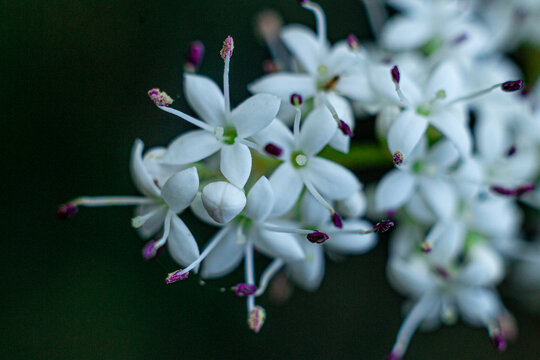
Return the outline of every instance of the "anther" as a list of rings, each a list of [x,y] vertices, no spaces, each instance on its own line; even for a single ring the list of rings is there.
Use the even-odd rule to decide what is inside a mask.
[[[400,80],[400,74],[399,70],[397,66],[395,66],[391,69],[390,73],[391,72],[392,79],[394,83],[397,87],[397,84],[399,84]]]
[[[340,216],[337,212],[335,212],[331,215],[331,219],[334,226],[340,229],[344,227],[343,226],[342,220]]]
[[[358,39],[354,34],[350,34],[347,38],[347,44],[351,50],[356,51],[358,51],[360,47],[360,44]]]
[[[394,226],[394,222],[389,220],[383,220],[379,222],[372,228],[373,232],[383,233],[387,231]]]
[[[269,155],[274,157],[278,157],[282,155],[283,149],[282,148],[272,143],[268,143],[264,148],[264,151]]]
[[[260,306],[255,306],[251,311],[248,316],[248,325],[250,329],[256,333],[258,333],[261,329],[264,324],[266,317],[266,312],[264,308]]]
[[[202,42],[198,41],[193,41],[189,46],[187,51],[185,55],[185,63],[186,61],[185,67],[186,71],[190,72],[194,72],[201,62],[204,54],[204,46]]]
[[[421,252],[426,254],[431,252],[433,248],[433,246],[430,241],[424,241],[420,246],[420,248]]]
[[[236,295],[241,296],[249,296],[255,294],[255,293],[258,289],[256,285],[252,284],[242,283],[236,285],[233,289],[234,290]]]
[[[223,60],[225,61],[228,59],[230,59],[233,53],[234,47],[234,42],[233,37],[229,36],[224,40],[223,45],[220,54]]]
[[[302,105],[303,101],[302,97],[301,95],[297,93],[293,93],[290,97],[290,101],[292,105],[296,107],[300,107]]]
[[[325,242],[325,241],[329,239],[329,236],[325,233],[318,231],[314,231],[306,235],[308,241],[309,241],[312,243],[321,244]]]
[[[171,273],[169,273],[166,279],[166,283],[169,284],[182,280],[186,279],[189,275],[189,272],[183,273],[182,274],[182,270],[178,270]]]
[[[154,88],[150,90],[149,89],[148,94],[150,98],[154,103],[155,105],[160,106],[168,106],[172,104],[173,100],[166,92],[162,91],[161,92],[159,88]]]
[[[523,81],[522,80],[518,80],[516,81],[508,81],[501,84],[501,90],[505,91],[506,92],[514,92],[522,89],[523,85]]]
[[[78,207],[70,203],[66,203],[59,206],[56,213],[57,217],[62,220],[67,220],[74,216],[78,211]]]
[[[354,135],[351,129],[348,124],[344,121],[340,119],[338,123],[338,126],[342,133],[347,136],[351,137]]]
[[[400,166],[403,163],[404,157],[403,153],[400,151],[398,150],[394,152],[392,158],[393,158],[393,162],[396,166]]]

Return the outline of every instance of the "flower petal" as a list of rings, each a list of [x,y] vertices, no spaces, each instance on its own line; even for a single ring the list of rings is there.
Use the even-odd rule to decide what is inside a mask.
[[[243,188],[249,177],[251,171],[252,161],[250,150],[247,146],[239,143],[236,143],[232,145],[226,145],[222,147],[221,152],[220,169],[225,178],[231,182],[234,185],[241,189]]]
[[[329,92],[327,96],[328,100],[334,107],[340,119],[344,121],[349,126],[351,130],[354,130],[355,124],[354,115],[353,117],[352,108],[348,101],[344,98]],[[344,153],[348,153],[349,149],[350,141],[351,137],[344,134],[340,129],[336,129],[334,134],[329,143],[329,146],[339,151]]]
[[[410,50],[421,46],[428,41],[431,34],[431,24],[421,19],[413,19],[398,15],[386,21],[381,37],[382,41],[389,50]]]
[[[244,210],[245,215],[254,220],[261,220],[266,219],[272,210],[274,205],[274,196],[272,186],[266,177],[262,176],[253,186],[248,193],[247,198],[247,204]]]
[[[160,192],[159,188],[155,185],[154,180],[146,168],[144,164],[142,154],[144,146],[143,142],[139,139],[135,140],[135,141],[131,151],[130,166],[131,174],[136,187],[143,194],[149,196],[160,196]]]
[[[426,240],[433,244],[433,248],[428,255],[433,263],[444,267],[454,261],[463,249],[466,233],[466,229],[464,223],[459,220],[449,220],[445,221],[441,221],[435,224],[426,236]]]
[[[296,202],[303,188],[303,183],[301,177],[293,167],[288,163],[283,163],[276,169],[270,177],[269,180],[272,186],[275,199],[274,203],[274,207],[272,211],[272,216],[277,216],[282,215],[291,209]]]
[[[221,148],[222,144],[216,139],[215,135],[203,130],[193,130],[182,134],[172,141],[169,146],[163,157],[163,162],[167,164],[187,164],[199,161],[215,153]]]
[[[486,319],[497,319],[501,311],[500,301],[497,295],[493,291],[477,287],[465,288],[457,293],[456,298],[460,313],[465,321],[474,326],[481,326],[486,325]]]
[[[399,257],[394,257],[388,262],[387,271],[388,281],[402,294],[414,297],[419,297],[437,286],[436,281],[431,273],[427,262],[417,256],[407,260],[405,260]]]
[[[365,234],[342,234],[337,230],[324,244],[325,247],[334,252],[346,255],[347,254],[360,254],[370,250],[377,244],[377,236],[375,233]],[[343,222],[343,230],[350,230],[355,229],[369,230],[374,226],[365,220],[347,220]]]
[[[162,197],[169,206],[170,210],[176,213],[183,210],[191,204],[197,194],[199,185],[199,179],[197,171],[195,167],[192,167],[181,171],[169,178],[162,189]]]
[[[492,286],[500,281],[504,274],[504,267],[502,259],[500,255],[489,247],[483,244],[479,244],[469,249],[469,261],[462,269],[459,274],[459,280],[471,286],[482,286],[487,287]]]
[[[247,99],[234,109],[231,114],[230,120],[236,128],[239,137],[244,138],[251,136],[269,125],[277,114],[280,106],[280,101],[276,96],[268,94],[257,94]]]
[[[176,262],[183,266],[187,266],[197,259],[199,255],[199,250],[196,242],[188,227],[184,223],[177,215],[174,215],[171,220],[171,228],[167,243],[169,252]],[[198,267],[195,270],[196,273]]]
[[[297,261],[289,262],[287,264],[287,269],[290,274],[292,279],[298,286],[307,291],[313,291],[317,290],[323,280],[325,265],[323,247],[317,244],[313,244],[304,240],[299,242],[305,253],[305,259]]]
[[[415,177],[407,172],[396,169],[389,171],[386,175],[385,174],[377,185],[375,192],[375,208],[377,212],[384,212],[392,210],[398,210],[414,193],[416,184]]]
[[[194,74],[184,74],[184,91],[188,102],[195,112],[206,122],[214,126],[219,126],[223,124],[225,113],[225,105],[223,94],[222,92],[214,81],[207,77]]]
[[[309,75],[292,73],[277,73],[264,76],[263,77],[248,85],[249,91],[253,93],[266,93],[278,96],[283,102],[290,103],[290,96],[295,93],[300,94],[304,100],[311,98],[316,94],[316,84],[314,78]]]
[[[446,110],[441,110],[431,116],[430,117],[430,123],[448,138],[456,147],[462,158],[470,155],[472,147],[472,141],[470,131],[466,125],[462,111],[455,109],[444,109]]]
[[[304,121],[300,131],[299,148],[309,156],[316,154],[322,150],[326,146],[337,130],[337,125],[330,112],[326,107],[319,107],[311,112]]]
[[[417,115],[411,110],[403,112],[400,116],[398,116],[390,127],[388,134],[388,146],[392,154],[397,151],[403,153],[405,159],[419,142],[422,137],[425,133],[428,123],[425,117]]]
[[[455,215],[457,204],[457,198],[453,187],[446,181],[433,177],[429,178],[425,177],[419,180],[419,190],[426,203],[439,219],[447,219]]]
[[[283,160],[290,158],[290,155],[295,145],[293,135],[289,128],[280,120],[276,118],[265,128],[252,136],[252,138],[255,142],[261,146],[261,148],[270,143],[274,144],[283,150],[282,154],[278,157]]]
[[[135,208],[135,216],[143,216],[150,213],[155,211],[155,213],[146,220],[143,225],[136,230],[143,239],[147,239],[155,234],[163,227],[166,214],[168,210],[167,207],[162,204],[152,204],[150,205],[140,205]]]
[[[343,166],[326,159],[319,157],[312,157],[309,161],[306,170],[306,175],[312,183],[321,193],[325,198],[336,200],[342,200],[351,195],[356,191],[360,189],[360,182],[352,172]]]
[[[315,226],[317,227],[327,221],[328,221],[328,210],[315,199],[310,193],[306,191],[303,196],[301,202],[301,214],[302,224],[309,226]]]
[[[244,245],[235,242],[236,234],[236,228],[227,226],[219,231],[210,241],[217,236],[221,236],[221,232],[227,232],[216,247],[211,251],[202,263],[201,277],[206,278],[218,278],[226,275],[235,269],[241,262],[243,255]]]
[[[322,50],[314,32],[310,29],[301,25],[288,25],[283,28],[280,34],[281,39],[289,50],[300,63],[303,68],[309,73],[313,75],[317,75],[317,68],[318,68]]]
[[[274,258],[279,258],[288,261],[295,261],[302,260],[306,257],[304,251],[293,234],[277,232],[263,229],[254,229],[250,237],[254,239],[254,243],[257,248],[267,255]]]

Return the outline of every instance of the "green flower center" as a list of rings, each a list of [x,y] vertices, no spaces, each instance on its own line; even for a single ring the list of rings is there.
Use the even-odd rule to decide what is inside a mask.
[[[296,151],[292,153],[291,157],[291,161],[292,165],[296,168],[300,168],[305,167],[308,161],[308,157],[301,151]]]
[[[223,128],[223,133],[221,141],[226,144],[230,145],[234,144],[236,138],[238,134],[234,126],[230,125],[228,125]]]

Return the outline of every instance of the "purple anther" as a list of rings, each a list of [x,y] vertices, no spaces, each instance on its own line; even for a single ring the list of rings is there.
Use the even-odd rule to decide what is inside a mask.
[[[522,80],[518,80],[516,81],[509,81],[502,84],[501,85],[501,89],[506,92],[514,92],[522,89],[523,85],[523,81]]]
[[[235,294],[239,296],[249,296],[254,294],[257,290],[257,286],[253,284],[241,283],[237,284],[234,288]]]
[[[360,44],[358,39],[354,34],[350,34],[347,38],[347,44],[351,50],[357,50],[360,48]]]
[[[325,241],[329,239],[329,236],[325,233],[318,231],[314,231],[306,235],[308,241],[309,241],[312,243],[321,244],[325,242]]]
[[[497,331],[495,335],[491,337],[491,340],[493,345],[497,351],[501,352],[506,350],[506,341],[504,336],[501,331]]]
[[[160,90],[159,88],[154,88],[150,90],[149,89],[148,94],[149,96],[156,106],[168,106],[173,103],[173,99],[165,92]]]
[[[331,217],[332,222],[334,226],[340,229],[344,227],[343,226],[342,220],[340,216],[337,212],[334,212]]]
[[[507,155],[509,157],[513,156],[516,153],[517,149],[517,148],[514,144],[513,146],[511,146],[507,152],[506,156]]]
[[[375,225],[372,230],[375,232],[382,233],[386,232],[387,231],[394,226],[394,222],[389,220],[382,220]]]
[[[391,69],[391,73],[392,79],[395,84],[399,84],[400,80],[400,74],[399,70],[397,66],[395,66]]]
[[[62,220],[67,220],[74,216],[78,211],[78,207],[70,203],[66,203],[59,206],[56,213],[57,217]]]
[[[338,126],[342,133],[347,136],[351,137],[354,135],[351,129],[348,124],[344,121],[340,119],[339,121],[339,125]]]
[[[427,254],[431,252],[433,248],[431,243],[426,241],[421,244],[420,247],[421,252]]]
[[[197,68],[200,64],[202,60],[204,53],[204,48],[205,50],[203,43],[199,41],[194,41],[192,42],[191,42],[186,53],[185,58],[186,63],[190,65],[195,68]]]
[[[437,266],[435,269],[435,271],[442,279],[447,280],[450,276],[450,274],[447,269],[440,266]]]
[[[515,189],[511,189],[496,185],[492,185],[490,189],[494,192],[495,192],[501,195],[508,196],[516,196],[517,194]]]
[[[386,358],[386,360],[401,360],[402,356],[395,352],[393,352],[389,354]]]
[[[278,157],[282,155],[283,149],[282,148],[272,143],[268,143],[264,148],[264,151],[268,154],[274,157]]]
[[[403,153],[400,151],[398,150],[394,152],[392,156],[393,160],[393,162],[396,166],[400,166],[403,163],[404,157]]]
[[[155,242],[156,241],[152,240],[145,245],[142,251],[143,258],[147,260],[151,259],[152,258],[156,256],[157,250],[155,246]]]
[[[453,45],[458,45],[462,43],[468,39],[468,37],[467,33],[462,33],[462,34],[458,36],[452,41]]]
[[[302,105],[303,101],[303,100],[301,95],[297,93],[293,93],[290,97],[290,101],[292,105],[298,107]]]
[[[166,279],[166,283],[169,284],[182,280],[186,279],[188,277],[189,273],[190,272],[182,273],[182,270],[178,270],[171,273],[169,273]]]
[[[535,185],[533,184],[526,184],[520,186],[515,190],[516,196],[520,196],[527,193],[534,191],[535,187]]]

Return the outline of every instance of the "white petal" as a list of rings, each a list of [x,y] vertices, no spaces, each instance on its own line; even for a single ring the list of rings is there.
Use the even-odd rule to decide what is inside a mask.
[[[294,147],[294,138],[292,133],[288,127],[280,120],[276,118],[267,127],[251,137],[253,140],[262,147],[270,143],[271,143],[281,148],[283,151],[279,158],[283,160],[290,158],[290,154]]]
[[[407,172],[396,169],[389,171],[386,175],[385,174],[377,185],[375,192],[375,208],[377,212],[385,212],[391,210],[398,210],[414,193],[416,184],[415,177]]]
[[[211,225],[218,226],[221,224],[217,222],[208,214],[208,213],[203,204],[202,200],[202,196],[200,192],[196,195],[196,196],[192,203],[191,202],[190,208],[194,214],[195,214],[198,219]]]
[[[310,156],[318,153],[324,148],[336,132],[337,126],[329,110],[325,107],[319,107],[311,112],[304,121],[300,133],[299,145],[301,150],[307,155]]]
[[[367,200],[365,195],[363,191],[359,190],[354,193],[350,196],[343,200],[340,200],[337,204],[337,209],[338,213],[347,217],[353,218],[361,216],[365,213],[367,206]]]
[[[475,125],[475,138],[478,151],[482,156],[484,158],[488,160],[494,160],[502,157],[510,147],[509,143],[511,140],[510,134],[510,129],[508,129],[503,121],[499,121],[493,118],[478,119]]]
[[[466,233],[466,229],[463,223],[458,220],[448,220],[439,222],[433,227],[425,238],[433,244],[433,250],[427,255],[433,263],[443,266],[446,266],[456,259],[463,249]]]
[[[478,286],[489,287],[498,283],[504,275],[504,267],[502,259],[500,255],[489,247],[485,245],[479,244],[469,250],[468,258],[469,260],[459,273],[459,280],[471,286]]]
[[[496,295],[492,291],[481,288],[465,288],[457,294],[456,298],[460,313],[465,321],[475,326],[479,326],[486,325],[486,319],[496,319],[501,311],[500,306],[500,301]]]
[[[162,187],[168,179],[171,176],[185,168],[185,166],[181,165],[176,165],[164,164],[162,161],[165,153],[167,149],[163,147],[157,147],[147,150],[143,157],[143,162],[145,167],[153,179],[157,181],[159,187]]]
[[[466,124],[460,111],[442,110],[430,116],[430,123],[435,127],[454,144],[462,157],[467,157],[471,154],[472,142],[470,131],[466,125]]]
[[[139,139],[135,140],[135,141],[131,151],[130,166],[131,174],[136,187],[143,194],[149,196],[160,196],[160,192],[159,188],[155,185],[154,180],[144,165],[142,154],[144,146],[143,142]]]
[[[454,99],[464,94],[463,93],[462,74],[463,72],[458,69],[456,64],[452,62],[446,61],[437,66],[429,79],[425,93],[429,100],[430,99],[434,98],[436,94],[439,90],[444,90],[446,94],[446,99]]]
[[[227,233],[217,246],[212,250],[202,263],[201,277],[206,278],[218,278],[226,275],[235,269],[241,262],[243,255],[244,245],[235,242],[236,234],[236,227],[227,227],[219,231],[214,237],[218,236],[222,231],[227,231]]]
[[[234,109],[231,114],[230,120],[234,125],[240,138],[246,138],[254,134],[268,126],[277,114],[280,106],[280,99],[273,95],[267,94],[257,94],[247,99]]]
[[[277,216],[282,215],[291,209],[297,200],[303,187],[303,182],[300,176],[294,168],[288,163],[282,163],[272,174],[269,180],[272,186],[275,199],[274,208],[272,211],[272,215]]]
[[[306,176],[323,196],[329,199],[342,200],[351,195],[360,188],[360,182],[352,172],[343,166],[326,159],[318,157],[312,157],[309,161],[306,168]]]
[[[429,22],[404,17],[399,15],[393,17],[386,22],[382,34],[382,40],[386,47],[392,50],[407,50],[416,48],[421,46],[428,41],[431,34],[431,28]]]
[[[192,167],[179,172],[171,177],[165,184],[162,190],[162,197],[169,206],[170,210],[176,213],[184,209],[189,206],[197,194],[199,185],[199,178],[195,167]]]
[[[301,25],[288,25],[281,30],[280,38],[306,71],[313,75],[317,75],[317,70],[322,49],[320,49],[320,45],[316,36],[311,29]]]
[[[173,140],[169,146],[163,157],[163,162],[169,164],[187,164],[199,161],[215,153],[221,148],[222,144],[216,139],[215,135],[203,130],[192,130],[184,133]]]
[[[354,117],[352,112],[352,108],[348,101],[344,98],[329,92],[327,96],[329,101],[334,107],[340,119],[344,121],[354,131],[355,124]],[[330,139],[329,145],[333,148],[341,152],[345,153],[349,153],[350,137],[344,134],[340,129],[336,129],[334,136]]]
[[[178,216],[174,215],[171,220],[171,230],[167,241],[168,249],[172,257],[182,266],[187,266],[197,259],[199,255],[199,250],[196,241],[188,228]]]
[[[136,207],[135,212],[135,216],[143,216],[150,213],[155,211],[155,213],[146,220],[143,225],[136,230],[143,239],[147,239],[155,234],[163,227],[165,218],[167,211],[167,207],[160,204],[152,204],[150,205],[140,205]]]
[[[243,191],[230,183],[223,181],[218,181],[206,185],[203,189],[201,197],[204,207],[211,218],[221,224],[227,223],[240,213],[244,208],[246,204],[246,198]]]
[[[426,204],[424,199],[418,194],[414,194],[407,202],[405,206],[407,213],[413,217],[414,219],[423,224],[428,225],[432,224],[437,220],[433,214],[432,210],[428,208]]]
[[[253,93],[266,93],[278,96],[283,102],[290,103],[290,96],[295,93],[301,95],[304,101],[314,96],[316,92],[316,86],[315,79],[310,75],[291,73],[278,73],[264,76],[263,77],[248,85],[249,91]]]
[[[327,221],[329,217],[327,209],[321,204],[307,191],[303,195],[301,202],[301,214],[302,222],[304,225],[317,227]]]
[[[459,155],[454,145],[449,141],[445,139],[442,139],[435,144],[430,150],[429,154],[427,155],[427,159],[431,164],[435,165],[438,169],[445,170],[452,166],[458,161]]]
[[[286,261],[295,261],[304,259],[305,257],[304,251],[297,241],[295,235],[287,233],[280,233],[263,229],[258,229],[258,231],[253,231],[254,242],[256,247],[257,248],[267,255],[274,258],[280,258]]]
[[[434,288],[437,284],[426,261],[423,260],[417,257],[407,260],[396,257],[390,259],[387,268],[387,275],[390,283],[399,291],[405,295],[416,297],[418,297],[430,290]]]
[[[426,118],[418,115],[411,111],[405,111],[397,118],[391,126],[388,133],[388,146],[392,154],[396,151],[401,151],[406,159],[415,146],[417,145],[424,134],[427,128],[428,123]]]
[[[287,263],[287,269],[290,273],[292,280],[301,288],[308,291],[315,291],[321,284],[324,274],[324,270],[325,266],[323,246],[316,244],[312,244],[304,240],[299,242],[305,253],[305,259]]]
[[[254,220],[261,220],[266,219],[272,210],[274,205],[274,196],[272,186],[267,178],[263,176],[255,183],[248,193],[247,200],[247,205],[244,211],[245,215]]]
[[[425,177],[420,179],[419,188],[420,192],[429,208],[432,209],[436,216],[440,219],[447,219],[455,215],[457,203],[457,198],[453,187],[446,181],[436,178],[429,178]]]
[[[190,105],[201,118],[211,125],[218,126],[223,124],[224,116],[225,112],[224,99],[222,92],[214,81],[207,77],[193,74],[185,74],[184,79],[184,90],[187,100]]]
[[[351,74],[347,75],[341,76],[339,80],[336,85],[335,90],[341,94],[344,95],[353,100],[365,102],[373,98],[373,93],[368,80],[367,74]]]
[[[250,150],[246,145],[238,143],[231,145],[224,145],[221,150],[220,170],[227,180],[239,188],[243,188],[249,177],[251,171],[252,161]]]
[[[377,244],[377,235],[373,233],[361,235],[357,234],[342,234],[336,230],[324,244],[329,250],[342,254],[360,254],[370,250]],[[343,230],[355,230],[357,229],[368,230],[372,228],[372,224],[364,220],[345,220],[343,223]]]

